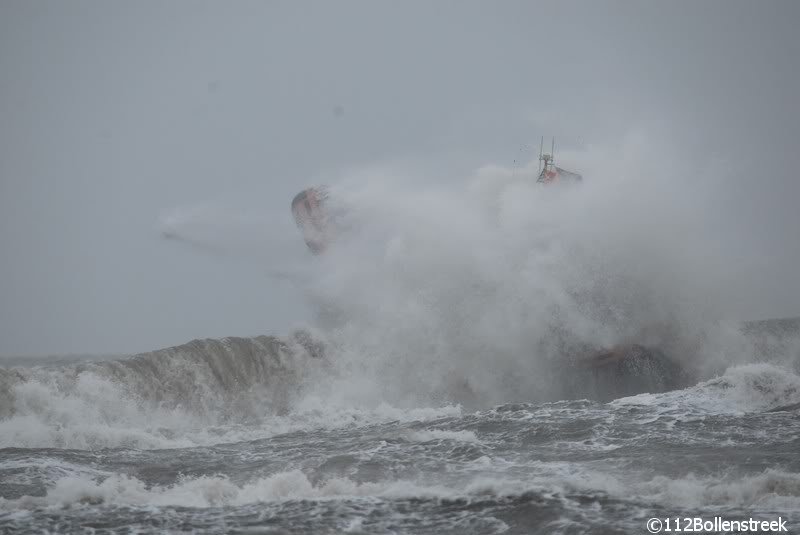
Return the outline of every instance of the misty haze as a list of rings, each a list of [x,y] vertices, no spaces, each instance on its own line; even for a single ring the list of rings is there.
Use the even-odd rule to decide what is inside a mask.
[[[800,4],[789,1],[366,2],[0,0],[0,533],[656,533],[664,531],[773,532],[800,530],[800,150]]]

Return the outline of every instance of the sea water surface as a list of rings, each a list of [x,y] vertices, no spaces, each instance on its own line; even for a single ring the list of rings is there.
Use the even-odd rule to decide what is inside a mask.
[[[646,519],[676,517],[785,519],[790,532],[800,530],[800,376],[790,367],[762,362],[730,366],[722,373],[682,390],[626,397],[603,403],[579,399],[532,402],[519,399],[484,407],[471,407],[450,401],[418,403],[358,402],[319,388],[300,388],[330,366],[308,345],[261,336],[249,339],[207,340],[129,358],[63,362],[56,359],[6,363],[0,370],[0,532],[7,533],[430,533],[646,533]]]

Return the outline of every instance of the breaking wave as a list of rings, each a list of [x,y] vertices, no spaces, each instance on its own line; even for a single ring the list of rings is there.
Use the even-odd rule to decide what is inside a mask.
[[[118,446],[159,447],[191,444],[181,434],[192,430],[213,435],[213,426],[244,424],[261,421],[268,414],[279,415],[285,411],[304,373],[307,360],[319,358],[318,349],[307,336],[297,335],[286,341],[271,337],[196,340],[187,344],[113,361],[93,362],[64,366],[0,369],[0,447],[56,447],[89,449]]]
[[[800,404],[800,377],[787,368],[765,363],[732,366],[723,374],[683,390],[654,394],[647,393],[615,400],[612,405],[618,407],[639,405],[673,412],[680,408],[686,410],[685,414],[736,414],[790,409]]]
[[[171,486],[149,486],[133,476],[113,475],[100,481],[86,476],[70,476],[58,480],[45,496],[27,496],[14,500],[0,499],[0,509],[24,509],[88,505],[214,507],[295,500],[356,499],[360,497],[395,499],[468,499],[484,501],[493,497],[500,500],[532,493],[543,496],[564,497],[580,493],[597,498],[634,500],[643,506],[692,508],[709,506],[775,508],[800,511],[800,474],[773,469],[768,469],[761,473],[744,477],[697,477],[691,474],[681,478],[658,477],[632,484],[611,474],[585,470],[579,475],[555,473],[534,483],[522,480],[485,477],[475,479],[461,486],[427,485],[405,480],[396,480],[358,483],[348,478],[331,478],[315,484],[300,470],[277,473],[248,483],[237,484],[225,476],[207,476],[180,479]]]
[[[0,369],[0,397],[4,413],[0,423],[0,447],[52,447],[86,449],[113,447],[166,448],[252,439],[303,429],[357,425],[396,420],[405,421],[424,420],[462,414],[459,405],[444,403],[435,408],[398,406],[385,403],[355,403],[361,395],[337,390],[353,376],[336,369],[325,354],[325,346],[305,333],[297,333],[286,342],[269,336],[198,341],[121,360],[52,367]],[[783,367],[764,363],[730,367],[724,374],[687,389],[657,394],[642,394],[613,401],[611,407],[648,406],[667,414],[715,414],[761,412],[800,405],[800,378]],[[408,432],[408,439],[423,442],[442,438],[479,443],[480,439],[473,432],[432,429]]]
[[[460,407],[446,404],[435,408],[398,408],[382,403],[359,406],[338,405],[318,393],[315,387],[333,372],[321,343],[306,332],[299,332],[285,340],[271,337],[207,339],[114,361],[91,362],[74,365],[0,369],[0,447],[95,449],[112,447],[173,448],[261,438],[300,429],[318,428],[323,429],[391,420],[423,420],[460,413]]]

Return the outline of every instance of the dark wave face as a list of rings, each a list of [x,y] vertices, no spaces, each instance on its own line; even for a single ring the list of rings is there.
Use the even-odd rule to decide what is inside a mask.
[[[57,361],[32,367],[0,368],[0,447],[50,447],[88,449],[125,446],[132,447],[167,447],[194,443],[184,435],[204,434],[219,426],[254,425],[272,415],[280,415],[287,411],[306,373],[306,363],[310,360],[321,360],[321,348],[307,334],[298,333],[286,340],[269,337],[194,340],[187,344],[116,360],[62,364]]]

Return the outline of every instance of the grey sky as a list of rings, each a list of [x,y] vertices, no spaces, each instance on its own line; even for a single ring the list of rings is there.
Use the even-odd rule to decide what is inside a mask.
[[[183,342],[195,337],[281,333],[307,318],[301,295],[288,284],[268,278],[258,264],[205,255],[160,239],[155,227],[160,214],[176,206],[214,200],[267,214],[290,225],[288,203],[294,193],[330,170],[384,160],[409,159],[463,170],[488,162],[510,164],[522,146],[550,133],[587,142],[618,138],[635,128],[652,128],[701,153],[742,163],[725,196],[750,224],[752,235],[743,238],[753,253],[770,258],[769,270],[742,291],[750,316],[800,314],[798,183],[800,127],[800,39],[795,31],[800,12],[797,2],[382,2],[0,1],[0,354],[142,351]]]

